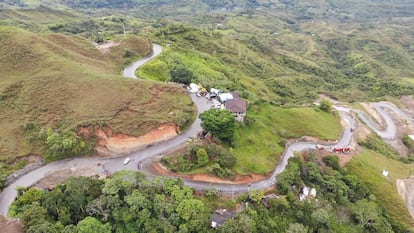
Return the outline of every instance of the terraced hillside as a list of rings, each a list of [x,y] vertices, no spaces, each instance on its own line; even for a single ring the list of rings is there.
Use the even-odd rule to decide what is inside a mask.
[[[120,46],[112,48],[110,53],[103,55],[88,41],[77,37],[73,37],[56,34],[36,34],[20,29],[9,27],[0,27],[0,69],[2,73],[0,81],[0,127],[3,131],[0,135],[0,165],[7,165],[21,166],[25,162],[16,163],[16,158],[22,156],[30,154],[41,154],[45,147],[41,132],[51,128],[54,132],[65,134],[82,126],[93,126],[108,127],[115,133],[120,133],[133,136],[141,135],[164,124],[173,123],[184,127],[193,116],[194,109],[189,97],[177,85],[166,85],[150,82],[125,79],[119,73],[120,68],[129,60],[143,56],[151,52],[151,46],[150,41],[133,36],[124,38]],[[17,168],[8,166],[5,170]]]

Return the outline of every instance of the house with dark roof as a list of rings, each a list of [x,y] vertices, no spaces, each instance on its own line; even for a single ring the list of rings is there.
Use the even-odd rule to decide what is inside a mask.
[[[244,121],[244,117],[246,116],[247,106],[247,102],[246,100],[236,99],[230,99],[225,102],[225,109],[226,109],[232,113],[235,117],[237,121],[242,122]]]

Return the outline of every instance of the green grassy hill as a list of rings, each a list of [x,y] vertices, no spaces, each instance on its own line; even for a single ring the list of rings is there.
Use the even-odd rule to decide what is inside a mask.
[[[406,204],[398,194],[396,186],[396,179],[404,179],[409,178],[414,167],[413,164],[405,164],[395,160],[386,157],[373,151],[366,150],[352,160],[353,161],[346,166],[349,172],[357,176],[361,179],[365,181],[376,198],[383,206],[387,210],[388,214],[391,218],[405,223],[412,227],[414,224],[414,220],[407,211]],[[389,177],[384,177],[381,173],[383,169],[389,170]]]
[[[183,119],[191,119],[194,108],[188,96],[176,85],[164,85],[158,83],[125,79],[118,73],[124,63],[148,54],[151,50],[151,45],[148,40],[132,36],[125,38],[121,45],[112,49],[110,54],[102,55],[90,42],[85,39],[57,34],[35,34],[24,30],[11,27],[0,27],[0,69],[2,73],[0,81],[0,127],[2,131],[0,138],[0,164],[13,164],[16,157],[42,152],[43,147],[29,140],[30,129],[51,128],[56,131],[65,132],[69,130],[76,130],[78,126],[98,125],[111,127],[113,131],[136,136],[141,135],[165,123],[176,123],[183,126],[188,122],[183,123]],[[125,58],[125,51],[129,51],[128,55],[129,60]],[[171,112],[182,112],[182,114],[167,114]]]

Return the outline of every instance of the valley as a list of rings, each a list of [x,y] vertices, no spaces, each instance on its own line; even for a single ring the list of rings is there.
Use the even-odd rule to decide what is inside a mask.
[[[101,197],[93,196],[97,208],[107,198],[109,183],[126,176],[136,177],[128,169],[145,174],[155,184],[160,181],[166,189],[171,178],[181,178],[180,188],[192,187],[192,193],[210,209],[225,206],[238,209],[236,199],[250,202],[260,218],[245,210],[218,229],[222,232],[238,232],[235,222],[245,221],[250,232],[289,232],[301,228],[305,232],[329,231],[338,232],[408,232],[413,229],[414,221],[408,212],[413,209],[409,196],[412,164],[414,153],[412,104],[414,66],[412,15],[413,4],[409,1],[345,1],[291,2],[274,0],[266,1],[181,2],[173,7],[169,2],[132,0],[110,5],[105,1],[31,1],[19,0],[0,3],[0,67],[4,74],[0,81],[0,129],[0,185],[6,186],[0,197],[0,210],[5,216],[12,201],[19,196],[12,206],[10,216],[22,218],[26,233],[49,225],[58,232],[75,227],[78,231],[83,225],[83,219],[96,221],[109,231],[108,224],[113,224],[112,231],[119,229],[116,220],[122,222],[116,210],[105,209],[105,217],[87,213],[86,208],[92,208],[89,198],[77,215],[58,213],[42,198],[29,205],[23,200],[34,192],[44,198],[79,182],[92,182]],[[221,126],[222,131],[231,129],[232,136],[222,139],[211,132],[201,139],[196,138],[207,125],[199,116],[202,112],[212,112],[209,100],[197,93],[188,95],[183,86],[193,82],[208,91],[234,92],[248,104],[244,122]],[[202,224],[195,225],[180,212],[180,225],[169,213],[164,216],[173,232],[183,229],[186,222],[194,229],[206,226],[205,216]],[[34,225],[23,210],[27,206],[31,211],[44,207],[53,218]],[[298,200],[305,186],[315,188],[319,202]],[[279,199],[263,210],[260,203],[265,194],[277,195]],[[125,231],[148,231],[148,226],[124,222]],[[18,186],[31,186],[41,179],[47,189],[42,193]],[[119,191],[123,209],[134,207]],[[181,201],[165,189],[168,200]],[[27,170],[19,175],[5,177],[22,168]],[[145,182],[137,178],[136,193]],[[278,221],[277,225],[269,216],[268,210]],[[290,211],[297,208],[307,215]],[[225,122],[224,118],[215,120],[217,124]],[[325,216],[323,222],[314,212]],[[78,175],[92,178],[68,178]],[[94,181],[97,175],[106,181]],[[68,206],[73,206],[73,200],[66,200]]]

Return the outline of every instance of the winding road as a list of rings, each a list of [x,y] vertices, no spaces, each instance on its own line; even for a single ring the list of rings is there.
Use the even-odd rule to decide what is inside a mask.
[[[171,150],[184,143],[201,131],[200,120],[197,115],[196,119],[193,123],[185,132],[171,139],[132,153],[127,156],[131,158],[131,163],[124,165],[123,162],[124,158],[110,158],[106,159],[98,158],[77,158],[57,161],[47,164],[20,177],[13,183],[6,187],[0,195],[0,214],[6,216],[10,205],[17,195],[16,187],[19,187],[32,185],[41,179],[54,172],[65,169],[86,168],[97,167],[98,162],[101,164],[100,168],[112,173],[118,171],[127,169],[132,170],[139,170],[150,176],[154,175],[146,168],[145,164],[149,164],[155,159],[159,159],[163,153]],[[221,192],[230,193],[236,193],[247,192],[251,190],[265,189],[273,186],[276,182],[276,176],[285,170],[289,158],[294,157],[294,152],[306,150],[317,145],[313,142],[296,142],[287,147],[281,160],[276,166],[272,174],[265,179],[260,181],[247,184],[225,184],[194,181],[183,179],[185,184],[196,189],[214,189]],[[356,126],[356,122],[352,117],[348,108],[336,107],[344,121],[347,125],[344,130],[342,136],[336,144],[331,146],[345,147],[349,145],[352,139],[352,128]],[[383,135],[386,137],[392,137],[396,135],[396,127],[389,114],[382,109],[387,108],[402,116],[412,119],[407,114],[387,103],[379,102],[374,106],[378,106],[377,110],[384,118],[386,123],[390,125]],[[162,50],[161,46],[154,44],[152,54],[132,64],[126,68],[123,73],[124,77],[138,79],[135,75],[135,70],[139,67],[160,54]],[[198,114],[211,108],[206,102],[205,98],[198,97],[191,93],[190,96],[196,105],[198,110]],[[378,127],[369,118],[361,112],[357,112],[361,119],[376,131]],[[136,166],[141,163],[145,166]]]
[[[152,53],[149,55],[137,61],[126,67],[123,71],[123,76],[127,78],[129,78],[138,79],[138,78],[135,73],[138,68],[154,58],[159,55],[162,51],[163,50],[161,46],[157,44],[153,44],[153,46]]]

